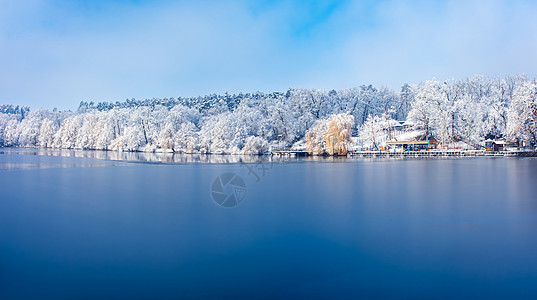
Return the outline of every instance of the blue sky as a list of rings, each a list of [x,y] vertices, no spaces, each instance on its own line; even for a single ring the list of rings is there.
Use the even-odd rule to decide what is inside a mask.
[[[523,73],[534,77],[537,69],[537,1],[388,1],[162,1],[134,1],[0,0],[0,103],[10,103],[49,108],[75,109],[80,101],[121,101],[127,98],[138,98],[192,96],[223,92],[283,91],[290,87],[325,89],[339,89],[368,84],[398,88],[404,83],[417,83],[430,79],[464,78],[475,74],[494,76]]]

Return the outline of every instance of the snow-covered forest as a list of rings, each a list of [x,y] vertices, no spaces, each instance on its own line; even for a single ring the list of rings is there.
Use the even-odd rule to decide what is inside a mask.
[[[463,144],[472,149],[481,147],[486,138],[502,138],[523,142],[534,147],[537,140],[537,83],[535,79],[520,75],[500,78],[472,77],[464,80],[430,81],[415,85],[406,84],[398,91],[366,85],[351,89],[326,91],[290,88],[287,92],[210,95],[202,97],[153,99],[108,103],[81,102],[77,112],[26,108],[10,105],[0,105],[0,146],[10,146],[129,151],[201,153],[258,154],[277,148],[303,147],[314,153],[342,153],[355,147],[378,148],[383,142],[404,137],[405,132],[391,130],[405,120],[405,130],[434,138],[446,147]]]

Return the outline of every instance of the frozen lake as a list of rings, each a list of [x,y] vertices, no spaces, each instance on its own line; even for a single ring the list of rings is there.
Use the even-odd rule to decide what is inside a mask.
[[[252,298],[272,299],[276,297],[341,298],[496,298],[537,298],[537,158],[474,158],[413,160],[309,159],[270,162],[265,158],[183,156],[73,151],[48,151],[0,148],[0,298],[149,298]]]

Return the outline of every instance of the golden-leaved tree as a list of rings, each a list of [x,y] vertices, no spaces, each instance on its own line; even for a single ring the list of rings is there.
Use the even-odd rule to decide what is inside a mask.
[[[347,113],[331,115],[328,119],[318,121],[314,127],[307,131],[306,136],[306,145],[308,153],[315,155],[322,155],[326,154],[331,155],[346,155],[351,144],[351,133],[354,122],[354,117]]]

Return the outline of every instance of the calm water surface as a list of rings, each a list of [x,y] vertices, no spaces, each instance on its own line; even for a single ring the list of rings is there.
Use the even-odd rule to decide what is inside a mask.
[[[537,158],[492,158],[409,160],[295,160],[270,162],[265,158],[136,156],[128,157],[108,153],[82,152],[61,153],[0,148],[0,299],[25,298],[85,299],[106,298],[250,298],[255,299],[292,298],[477,298],[537,298]],[[214,202],[211,192],[213,182],[221,173],[236,173],[246,184],[246,195],[237,206],[225,208]],[[224,194],[236,191],[227,185]]]

